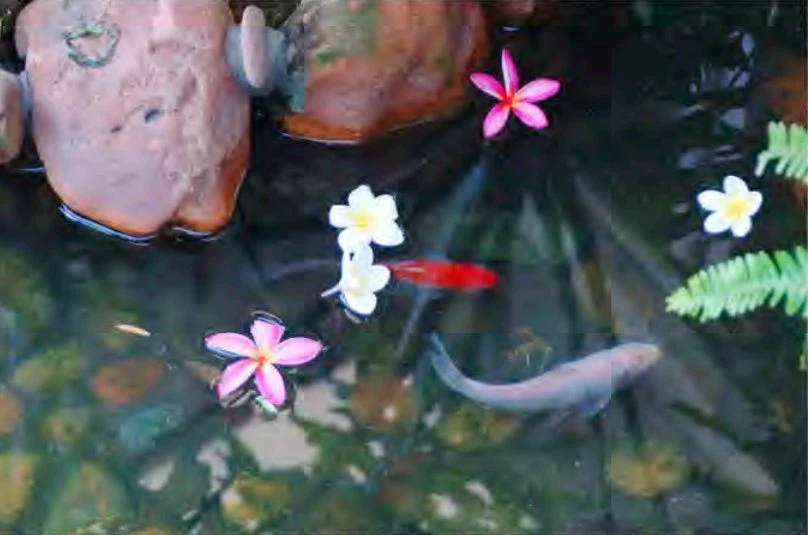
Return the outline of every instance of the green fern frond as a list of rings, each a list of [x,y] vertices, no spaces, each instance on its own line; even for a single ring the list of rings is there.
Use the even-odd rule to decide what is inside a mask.
[[[695,317],[702,321],[716,319],[725,313],[730,316],[738,316],[750,311],[766,306],[773,308],[784,302],[786,315],[807,314],[806,303],[808,299],[808,260],[805,246],[798,246],[793,251],[779,250],[771,254],[766,252],[749,253],[708,267],[689,278],[686,284],[667,297],[667,310],[683,316]]]
[[[768,126],[768,147],[758,155],[758,160],[755,175],[760,176],[771,161],[778,160],[774,172],[785,177],[808,183],[808,130],[796,124],[792,124],[788,126],[781,122],[770,122]]]

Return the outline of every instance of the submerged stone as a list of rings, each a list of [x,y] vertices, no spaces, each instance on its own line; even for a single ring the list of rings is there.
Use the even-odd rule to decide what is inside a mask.
[[[415,402],[409,384],[403,378],[383,375],[366,378],[359,380],[352,393],[350,409],[353,416],[361,424],[376,431],[389,433],[403,430],[412,426],[415,420]]]
[[[92,384],[93,389],[98,396],[107,401],[121,405],[131,404],[143,398],[148,391],[164,376],[164,367],[162,363],[156,360],[138,359],[131,359],[102,367],[93,379]]]
[[[126,535],[175,535],[175,532],[164,529],[158,528],[142,528],[131,531]]]
[[[224,491],[221,497],[221,505],[224,516],[229,522],[239,526],[246,531],[252,532],[265,523],[279,520],[288,513],[291,505],[291,490],[288,483],[281,481],[269,481],[247,474],[239,474],[228,489]]]
[[[626,494],[651,499],[670,491],[682,484],[686,479],[688,467],[686,460],[671,446],[648,443],[636,454],[623,451],[617,452],[612,456],[608,468],[608,475],[610,484]]]
[[[29,394],[54,394],[80,379],[83,367],[83,357],[77,345],[72,344],[65,345],[48,349],[24,362],[15,370],[12,381],[13,386]]]
[[[9,250],[2,250],[0,254],[0,324],[5,323],[7,328],[15,330],[22,336],[31,331],[39,331],[47,324],[52,304],[50,297],[44,290],[44,286],[36,269],[21,255]]]
[[[100,466],[94,463],[85,462],[73,470],[57,497],[46,519],[42,535],[66,535],[85,532],[91,528],[105,530],[123,523],[131,514],[128,498],[122,485]]]
[[[487,409],[469,404],[465,404],[444,418],[437,426],[437,436],[449,447],[462,451],[467,451],[496,446],[502,443],[513,436],[519,428],[522,419],[514,415]]]
[[[2,453],[0,457],[0,525],[14,523],[28,506],[31,496],[31,492],[35,482],[35,475],[39,460],[33,454],[19,453]]]
[[[10,433],[16,426],[19,421],[22,414],[22,408],[19,402],[14,396],[7,392],[0,390],[0,436]]]
[[[223,227],[230,218],[249,157],[249,98],[235,84],[224,58],[224,35],[233,20],[227,4],[221,0],[167,0],[151,2],[77,0],[69,2],[37,0],[27,5],[18,18],[15,39],[32,87],[32,132],[51,186],[72,212],[121,233],[136,237],[151,236],[168,227],[199,233],[211,233]]]
[[[145,408],[134,413],[123,415],[119,421],[115,424],[118,441],[121,448],[126,452],[134,455],[141,454],[155,445],[158,440],[176,429],[182,424],[184,413],[182,406],[171,403],[165,403]]]
[[[293,134],[312,139],[335,141],[362,141],[382,133],[412,124],[444,117],[456,111],[465,100],[469,86],[468,76],[487,55],[488,47],[484,17],[478,0],[304,0],[288,23],[301,22],[313,45],[307,52],[306,67],[307,81],[303,113],[287,115],[283,126]]]
[[[58,408],[45,419],[42,427],[42,431],[45,438],[52,443],[64,446],[74,446],[82,442],[86,436],[91,424],[92,419],[92,415],[89,409],[74,407]]]

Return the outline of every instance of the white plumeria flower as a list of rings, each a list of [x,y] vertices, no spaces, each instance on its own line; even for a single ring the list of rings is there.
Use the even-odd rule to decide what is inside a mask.
[[[374,243],[381,246],[397,246],[404,242],[404,236],[402,230],[396,222],[398,218],[398,212],[394,198],[390,195],[382,195],[375,197],[368,185],[361,185],[352,191],[348,197],[348,205],[335,205],[331,207],[329,214],[329,221],[332,226],[343,229],[338,235],[338,243],[343,251],[356,251],[362,246]]]
[[[750,191],[744,181],[739,177],[730,175],[724,178],[724,191],[709,190],[701,192],[697,198],[699,204],[705,209],[712,212],[704,221],[704,231],[713,234],[720,234],[730,229],[734,237],[744,237],[750,232],[752,225],[752,216],[759,211],[764,196],[758,191]]]
[[[390,271],[386,266],[373,264],[373,252],[369,245],[365,245],[353,252],[346,251],[343,255],[341,277],[337,285],[323,293],[323,298],[340,291],[342,300],[348,308],[358,314],[365,316],[372,314],[377,305],[377,298],[375,293],[383,289],[389,282],[391,275]]]

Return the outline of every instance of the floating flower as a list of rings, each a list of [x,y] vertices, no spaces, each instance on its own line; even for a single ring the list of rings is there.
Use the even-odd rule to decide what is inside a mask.
[[[704,231],[713,234],[719,234],[729,230],[737,237],[742,237],[748,234],[752,226],[751,216],[758,211],[762,203],[763,198],[761,193],[757,191],[750,191],[745,183],[741,178],[730,175],[723,180],[724,192],[713,190],[702,191],[697,197],[698,203],[705,209],[712,212],[704,221]]]
[[[282,376],[275,366],[293,366],[303,364],[315,358],[322,349],[322,344],[314,340],[301,337],[290,338],[280,342],[285,329],[282,325],[265,318],[256,318],[251,327],[252,339],[238,333],[217,333],[206,338],[205,343],[209,350],[230,358],[244,357],[226,367],[222,374],[217,388],[219,399],[227,397],[254,376],[256,385],[262,397],[274,406],[281,406],[286,401],[286,389]]]
[[[374,196],[368,185],[361,185],[352,191],[348,197],[348,205],[336,205],[331,207],[329,214],[329,221],[332,226],[343,229],[338,236],[338,242],[343,251],[353,251],[363,246],[373,243],[387,247],[400,245],[404,240],[403,232],[397,223],[398,213],[394,198],[390,195]]]
[[[504,86],[491,76],[483,73],[473,73],[470,77],[472,82],[481,90],[499,100],[499,104],[495,105],[487,115],[483,125],[484,137],[489,138],[494,137],[504,128],[511,110],[526,125],[535,129],[542,129],[548,125],[547,117],[541,109],[533,103],[545,100],[556,94],[560,88],[560,83],[556,80],[541,78],[532,81],[519,89],[518,73],[510,53],[503,48],[501,60],[503,74]]]
[[[390,279],[390,270],[382,265],[373,265],[373,250],[366,245],[353,252],[345,252],[343,256],[341,278],[337,285],[323,293],[323,298],[340,291],[341,298],[347,307],[358,314],[366,316],[372,314],[377,304],[377,298],[375,294],[386,286]]]

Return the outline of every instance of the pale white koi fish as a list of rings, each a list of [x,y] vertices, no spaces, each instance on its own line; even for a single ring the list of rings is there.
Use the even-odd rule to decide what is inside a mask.
[[[603,408],[615,392],[649,369],[661,356],[661,350],[656,345],[641,343],[628,343],[594,353],[586,357],[564,364],[530,379],[516,383],[496,384],[484,383],[465,376],[454,363],[437,335],[433,334],[428,337],[430,360],[436,372],[449,388],[472,400],[491,407],[510,411],[531,412],[555,410],[577,409],[588,417]]]

